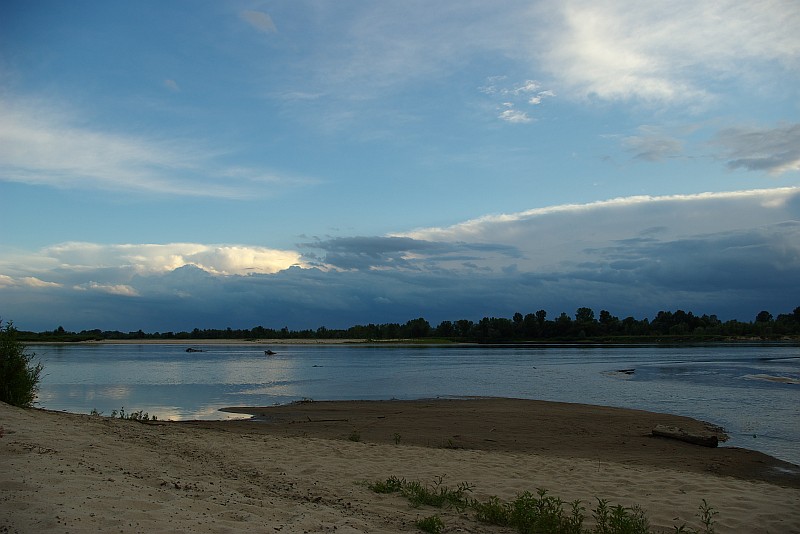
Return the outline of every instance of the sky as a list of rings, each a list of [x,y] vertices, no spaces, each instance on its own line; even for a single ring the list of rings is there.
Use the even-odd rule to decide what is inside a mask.
[[[652,318],[659,310],[682,310],[751,322],[760,310],[789,314],[800,302],[800,4],[795,0],[730,1],[592,0],[385,2],[357,1],[22,1],[0,3],[0,317],[24,330],[89,329],[160,332],[210,328],[345,328],[355,324],[470,319],[546,310],[550,319],[585,306],[621,317]]]

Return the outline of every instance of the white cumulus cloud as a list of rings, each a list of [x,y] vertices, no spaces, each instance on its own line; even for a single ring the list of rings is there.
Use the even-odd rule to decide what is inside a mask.
[[[48,247],[43,250],[42,254],[57,261],[62,269],[77,271],[104,269],[123,270],[138,274],[161,273],[170,271],[186,265],[193,265],[213,274],[226,275],[243,275],[255,273],[271,274],[302,263],[298,252],[250,246],[230,245],[211,245],[192,243],[146,244],[103,244],[76,242],[71,242]]]

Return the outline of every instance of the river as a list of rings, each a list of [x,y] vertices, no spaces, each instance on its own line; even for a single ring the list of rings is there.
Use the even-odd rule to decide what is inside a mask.
[[[93,409],[106,415],[123,407],[128,412],[142,410],[161,419],[224,419],[232,416],[218,411],[221,407],[241,405],[264,406],[301,400],[392,399],[479,396],[498,396],[627,407],[689,416],[722,426],[732,438],[725,444],[758,450],[800,465],[800,347],[796,344],[716,344],[689,346],[598,345],[576,346],[493,346],[459,345],[436,346],[341,344],[273,345],[190,345],[204,352],[186,353],[187,344],[99,344],[29,345],[44,368],[37,404],[42,408],[89,414]],[[274,350],[276,355],[264,355],[267,348]]]

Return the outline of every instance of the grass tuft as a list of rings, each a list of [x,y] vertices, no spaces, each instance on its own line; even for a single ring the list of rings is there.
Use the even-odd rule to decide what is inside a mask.
[[[366,485],[373,491],[384,494],[397,493],[406,498],[412,507],[429,506],[439,508],[452,507],[460,512],[470,508],[479,522],[513,528],[522,534],[650,534],[650,524],[645,512],[640,506],[624,507],[620,505],[610,506],[607,500],[599,499],[592,513],[595,525],[591,528],[584,527],[585,509],[580,500],[567,503],[540,488],[534,494],[527,491],[520,494],[512,501],[506,502],[494,497],[482,502],[468,496],[474,487],[464,482],[455,488],[449,488],[443,484],[443,477],[437,477],[433,484],[424,485],[420,482],[391,477],[385,480]],[[701,531],[684,526],[675,527],[675,534],[714,534],[715,517],[718,513],[704,499],[699,508]],[[426,532],[440,532],[444,525],[437,515],[417,521],[417,527]]]

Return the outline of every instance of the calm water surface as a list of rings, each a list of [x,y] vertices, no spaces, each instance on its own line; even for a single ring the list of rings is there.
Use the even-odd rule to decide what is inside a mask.
[[[626,407],[690,416],[723,426],[732,438],[727,444],[763,451],[800,465],[800,346],[796,345],[610,346],[521,347],[457,346],[279,345],[270,347],[279,354],[267,357],[260,345],[192,345],[206,352],[185,353],[186,345],[30,345],[45,367],[37,405],[49,409],[88,414],[93,408],[109,416],[112,410],[143,410],[162,419],[223,419],[230,416],[217,410],[226,406],[286,403],[307,398],[318,400],[366,399],[405,399],[470,396],[501,396]],[[636,369],[633,374],[618,373],[623,369]]]

